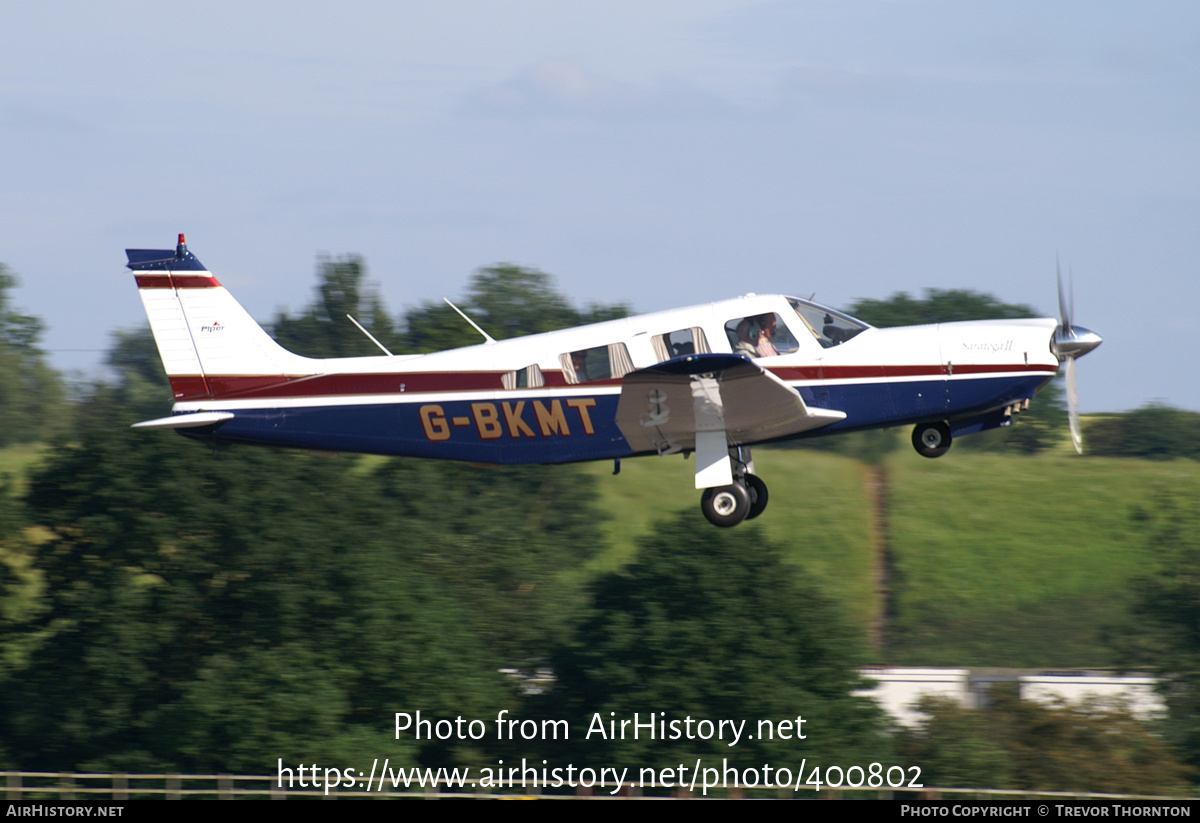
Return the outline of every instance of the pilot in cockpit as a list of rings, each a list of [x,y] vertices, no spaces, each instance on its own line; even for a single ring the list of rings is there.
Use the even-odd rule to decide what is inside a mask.
[[[756,316],[755,321],[758,331],[757,356],[762,357],[775,356],[779,353],[772,341],[776,331],[777,322],[774,312]]]

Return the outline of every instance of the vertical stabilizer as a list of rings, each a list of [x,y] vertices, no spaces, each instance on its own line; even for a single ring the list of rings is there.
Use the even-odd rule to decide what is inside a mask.
[[[175,250],[127,249],[128,267],[134,272],[142,299],[176,402],[226,395],[240,386],[282,381],[291,376],[313,373],[313,362],[285,350],[272,339],[187,248],[182,233]]]

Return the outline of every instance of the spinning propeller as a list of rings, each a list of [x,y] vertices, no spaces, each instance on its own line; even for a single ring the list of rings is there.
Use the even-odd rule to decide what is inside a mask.
[[[1082,442],[1078,411],[1077,382],[1075,360],[1100,345],[1102,338],[1097,334],[1081,326],[1074,326],[1071,321],[1071,315],[1073,311],[1073,282],[1069,303],[1064,295],[1060,267],[1058,267],[1057,278],[1060,318],[1060,324],[1055,332],[1052,344],[1052,350],[1056,357],[1065,364],[1067,391],[1069,426],[1073,443],[1077,453],[1082,453]]]

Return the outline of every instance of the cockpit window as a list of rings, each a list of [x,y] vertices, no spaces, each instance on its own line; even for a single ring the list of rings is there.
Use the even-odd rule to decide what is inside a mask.
[[[800,347],[784,320],[778,313],[769,312],[761,314],[735,318],[728,321],[724,328],[734,353],[745,354],[753,358],[775,356],[794,352]]]
[[[846,342],[868,328],[867,324],[849,316],[820,305],[789,297],[788,301],[806,327],[808,328],[823,348],[830,348]]]

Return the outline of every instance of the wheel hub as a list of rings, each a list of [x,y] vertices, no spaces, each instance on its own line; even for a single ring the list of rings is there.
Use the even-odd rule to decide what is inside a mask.
[[[713,500],[713,507],[717,512],[723,516],[729,516],[737,509],[737,501],[731,493],[723,492],[716,495]]]

